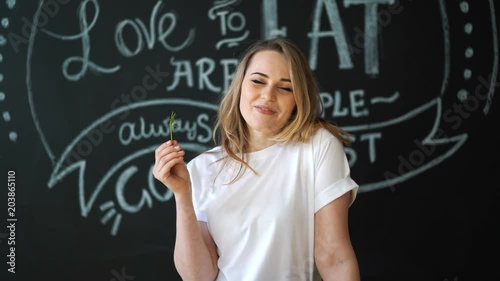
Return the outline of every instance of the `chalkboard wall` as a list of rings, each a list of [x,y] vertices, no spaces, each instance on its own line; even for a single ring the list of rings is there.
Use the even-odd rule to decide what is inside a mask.
[[[151,176],[155,148],[170,137],[168,124],[171,111],[177,112],[176,129],[172,132],[188,152],[187,160],[212,146],[213,123],[219,97],[226,91],[241,52],[255,39],[281,36],[293,39],[305,53],[320,85],[325,117],[354,134],[353,146],[346,149],[354,179],[360,184],[359,196],[350,210],[350,229],[363,281],[380,280],[500,280],[499,265],[499,146],[498,65],[497,0],[412,1],[408,0],[292,0],[138,1],[60,0],[24,1],[8,0],[0,2],[0,168],[3,185],[0,192],[0,280],[106,281],[111,280],[180,280],[172,261],[175,232],[175,203],[170,193]]]

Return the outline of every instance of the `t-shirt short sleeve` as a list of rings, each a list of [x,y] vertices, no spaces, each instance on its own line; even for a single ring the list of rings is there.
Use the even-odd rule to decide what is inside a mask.
[[[351,192],[351,205],[354,201],[358,190],[358,184],[350,177],[350,169],[342,142],[332,135],[324,131],[318,134],[314,141],[315,151],[315,168],[316,172],[315,177],[315,213],[328,204],[341,196],[347,192]]]
[[[187,166],[190,175],[192,196],[193,205],[196,217],[198,221],[207,222],[207,212],[204,206],[206,202],[207,193],[206,192],[207,186],[205,186],[207,177],[203,177],[200,172],[200,166],[204,165],[200,162],[203,162],[201,158],[195,158],[188,163]]]

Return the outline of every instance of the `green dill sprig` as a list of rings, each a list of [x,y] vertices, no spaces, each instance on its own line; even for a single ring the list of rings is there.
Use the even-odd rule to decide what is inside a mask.
[[[173,140],[173,135],[174,123],[173,123],[175,119],[176,115],[176,113],[172,111],[169,122],[170,134],[170,140]]]

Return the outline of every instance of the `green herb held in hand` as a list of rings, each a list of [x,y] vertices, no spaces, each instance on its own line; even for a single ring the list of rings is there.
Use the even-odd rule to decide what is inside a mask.
[[[174,112],[172,112],[170,118],[169,122],[170,134],[170,140],[173,140],[173,135],[174,123],[173,123],[175,119],[176,115],[176,113]]]

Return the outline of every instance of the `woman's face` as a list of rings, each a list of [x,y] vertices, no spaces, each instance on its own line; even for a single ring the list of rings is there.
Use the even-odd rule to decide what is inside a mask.
[[[248,66],[241,86],[240,109],[242,115],[248,126],[250,137],[268,137],[276,135],[282,129],[289,119],[296,105],[293,89],[286,60],[282,54],[275,51],[266,50],[255,53]]]

